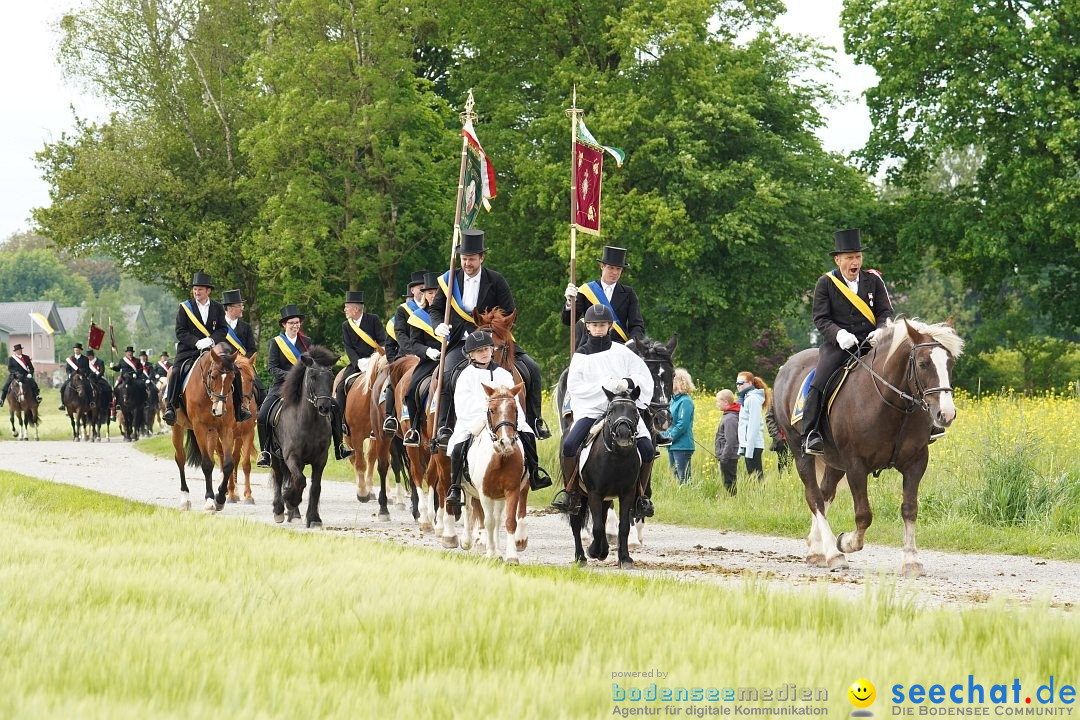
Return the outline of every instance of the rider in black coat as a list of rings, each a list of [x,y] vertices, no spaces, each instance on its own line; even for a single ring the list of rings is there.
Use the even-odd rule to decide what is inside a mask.
[[[17,343],[12,348],[13,353],[8,359],[8,365],[9,375],[0,393],[0,406],[5,402],[12,382],[16,378],[23,380],[29,388],[29,392],[36,398],[37,402],[41,403],[40,390],[34,376],[34,367],[30,357],[22,353],[22,345]]]

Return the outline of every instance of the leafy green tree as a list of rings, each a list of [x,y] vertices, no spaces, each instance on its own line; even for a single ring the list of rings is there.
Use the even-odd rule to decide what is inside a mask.
[[[14,253],[0,253],[0,297],[7,301],[23,301],[52,300],[63,306],[79,305],[94,296],[89,283],[84,277],[70,273],[52,251],[43,249],[18,251]]]

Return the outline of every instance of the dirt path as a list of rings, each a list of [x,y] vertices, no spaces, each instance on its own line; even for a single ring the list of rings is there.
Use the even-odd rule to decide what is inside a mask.
[[[804,538],[775,537],[653,524],[645,532],[645,546],[632,551],[639,572],[714,583],[741,583],[747,575],[781,588],[822,587],[841,596],[854,596],[879,577],[893,583],[900,561],[900,548],[869,545],[863,551],[849,555],[849,569],[829,571],[811,568],[804,564]],[[1054,607],[1068,609],[1080,601],[1080,563],[1016,556],[943,553],[923,550],[920,554],[928,575],[920,579],[898,581],[902,592],[911,592],[922,605],[969,605],[1000,597],[1022,602],[1048,598]],[[178,477],[174,461],[157,459],[123,443],[23,442],[0,442],[0,468],[51,481],[65,483],[142,502],[174,508],[179,504]],[[448,552],[429,534],[421,534],[410,514],[391,505],[391,521],[378,521],[376,503],[358,503],[351,483],[327,482],[324,486],[320,512],[328,531]],[[529,515],[529,547],[522,555],[522,562],[565,566],[573,556],[569,527],[560,516],[533,509]],[[257,505],[229,504],[219,515],[272,523],[270,477],[262,472],[251,479]],[[202,512],[202,473],[195,484],[190,483],[195,512]],[[612,556],[604,563],[590,563],[602,571],[617,572]]]

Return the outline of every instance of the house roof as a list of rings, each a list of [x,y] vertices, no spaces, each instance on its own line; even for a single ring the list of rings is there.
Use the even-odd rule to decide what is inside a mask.
[[[45,316],[56,333],[62,333],[66,332],[65,326],[59,314],[57,304],[53,301],[36,301],[32,302],[6,302],[0,303],[0,325],[10,328],[12,334],[26,334],[43,332],[36,324],[32,324],[30,313],[37,312]]]
[[[137,326],[141,325],[144,329],[148,329],[149,325],[142,310],[142,305],[123,305],[121,308],[125,316],[126,327],[133,331],[137,330]]]
[[[58,310],[61,320],[67,332],[77,332],[82,325],[82,320],[86,313],[86,308],[77,306],[71,307],[59,307]]]

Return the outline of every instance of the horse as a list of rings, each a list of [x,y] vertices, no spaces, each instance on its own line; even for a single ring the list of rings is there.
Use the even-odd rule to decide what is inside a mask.
[[[925,571],[918,558],[915,541],[919,485],[928,464],[931,425],[946,427],[956,418],[950,377],[954,361],[962,353],[964,342],[950,325],[899,319],[888,323],[881,338],[865,358],[860,358],[833,401],[827,407],[820,428],[826,445],[823,457],[803,454],[804,432],[791,421],[792,409],[804,379],[816,364],[818,350],[809,348],[791,357],[779,370],[773,389],[775,416],[787,436],[812,518],[806,562],[813,567],[846,567],[845,553],[861,550],[872,516],[867,493],[867,474],[895,466],[903,476],[903,499],[901,510],[904,526],[902,574],[920,576]],[[845,475],[853,497],[856,531],[834,536],[826,517],[840,481]]]
[[[233,452],[234,464],[227,488],[227,502],[236,503],[240,501],[236,491],[239,471],[242,465],[244,476],[244,485],[243,504],[254,504],[250,483],[251,465],[251,457],[254,452],[254,440],[257,410],[257,403],[255,395],[255,362],[257,353],[247,357],[234,355],[234,363],[241,378],[242,400],[251,412],[252,418],[236,424]]]
[[[141,421],[138,425],[145,435],[152,435],[155,421],[162,425],[159,418],[160,400],[160,396],[157,385],[150,378],[144,378],[143,382],[145,390],[145,398],[142,412],[140,416]]]
[[[107,380],[99,376],[92,374],[89,378],[92,382],[97,397],[96,406],[92,414],[92,423],[95,442],[102,438],[102,425],[105,429],[105,439],[111,442],[111,408],[113,396],[112,389]]]
[[[166,393],[168,381],[168,374],[158,377],[154,384],[157,391],[158,401],[158,405],[156,411],[156,416],[159,421],[159,426],[161,426],[161,434],[167,433],[167,426],[160,422],[160,414],[164,411],[166,403]]]
[[[463,483],[463,490],[469,496],[465,506],[465,533],[461,545],[465,550],[470,549],[475,526],[482,522],[486,531],[487,558],[495,557],[498,553],[498,536],[497,521],[503,517],[507,534],[505,563],[517,565],[519,561],[517,552],[526,548],[528,542],[523,510],[527,507],[527,498],[530,486],[525,475],[524,456],[518,436],[518,404],[524,389],[524,384],[519,382],[511,388],[482,386],[488,398],[485,426],[475,435],[467,454],[468,477]],[[454,524],[453,516],[447,516],[444,522]]]
[[[633,568],[633,561],[629,554],[628,541],[632,510],[641,490],[637,481],[642,462],[650,462],[652,458],[641,458],[637,450],[636,441],[639,413],[636,403],[641,388],[636,386],[631,390],[616,394],[604,389],[609,401],[608,409],[596,422],[601,426],[587,449],[586,460],[581,467],[579,483],[587,498],[578,511],[569,517],[575,545],[575,562],[582,566],[588,561],[580,539],[587,512],[592,517],[592,537],[587,556],[600,560],[607,559],[610,545],[605,530],[606,516],[614,497],[619,499],[618,560],[621,569]]]
[[[90,441],[92,437],[100,437],[97,429],[96,420],[101,409],[97,393],[91,378],[85,376],[81,370],[72,373],[62,399],[68,417],[71,425],[74,441]]]
[[[130,441],[138,440],[143,421],[146,388],[144,384],[140,378],[122,373],[114,389],[116,409],[123,414],[119,424],[121,432],[125,440]]]
[[[449,488],[449,458],[441,451],[431,454],[430,441],[434,435],[436,419],[434,413],[427,411],[428,403],[423,404],[424,415],[419,423],[413,418],[404,417],[405,397],[412,380],[413,372],[420,360],[413,354],[396,359],[389,367],[389,377],[395,398],[395,409],[400,420],[398,433],[402,438],[415,422],[421,439],[418,446],[404,448],[412,483],[413,513],[421,532],[438,531],[442,528],[441,522],[446,494]],[[457,547],[457,537],[441,538],[445,547]],[[427,395],[434,393],[434,375]],[[426,484],[427,492],[423,491]]]
[[[233,406],[233,380],[237,369],[229,346],[221,343],[202,352],[191,368],[186,388],[176,410],[176,421],[172,426],[172,442],[174,449],[174,458],[180,474],[181,510],[190,510],[191,504],[185,473],[185,462],[192,467],[201,466],[205,481],[205,496],[204,509],[208,512],[220,511],[226,502],[227,484],[234,467],[234,437],[236,429],[235,412]],[[215,494],[212,482],[215,450],[221,454],[222,480]]]
[[[272,477],[274,485],[273,515],[276,523],[284,522],[287,505],[289,522],[300,517],[299,508],[306,482],[303,472],[304,465],[311,466],[311,488],[306,513],[306,527],[311,528],[322,528],[322,521],[317,510],[321,493],[321,480],[332,438],[334,365],[340,357],[325,347],[316,345],[301,355],[300,361],[289,372],[282,387],[280,413],[273,428],[281,454],[272,454]]]
[[[22,379],[15,377],[10,386],[7,401],[13,437],[23,440],[28,442],[27,425],[33,425],[35,434],[35,440],[39,440],[39,428],[40,422],[39,405],[32,393],[26,391],[26,385]],[[17,416],[20,428],[16,431],[15,422]]]

